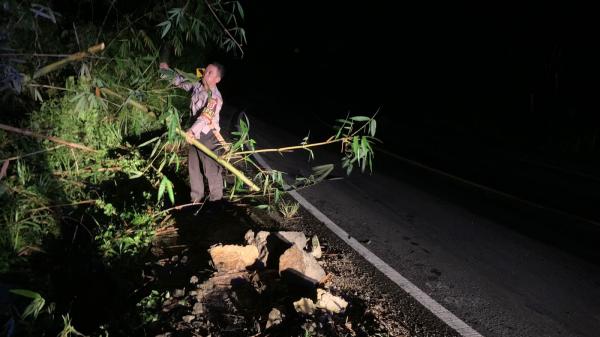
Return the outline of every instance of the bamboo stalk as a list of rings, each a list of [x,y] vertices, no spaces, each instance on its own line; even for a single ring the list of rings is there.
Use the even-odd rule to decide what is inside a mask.
[[[96,150],[83,145],[66,141],[62,139],[51,136],[47,136],[35,133],[31,131],[13,127],[5,124],[0,124],[0,129],[2,129],[10,132],[17,133],[38,138],[46,139],[51,141],[57,143],[65,145],[69,147],[83,150],[91,152],[99,152]]]
[[[189,139],[185,132],[178,128],[176,130],[181,136],[185,138],[187,142],[193,145],[202,151],[210,157],[226,168],[240,179],[254,191],[258,192],[261,189],[257,186],[241,172],[231,164],[217,156],[217,155],[201,143],[194,139]]]
[[[101,43],[88,48],[87,51],[81,51],[77,53],[72,54],[61,60],[47,65],[35,72],[32,79],[36,79],[58,69],[62,68],[65,65],[71,62],[80,60],[92,54],[94,54],[103,50],[105,46],[104,43]]]
[[[152,115],[153,116],[157,116],[152,112],[144,105],[132,99],[128,99],[113,91],[107,88],[103,87],[104,88],[100,88],[100,91],[106,95],[118,98],[132,106],[146,113],[148,113]]]
[[[352,139],[352,137],[345,137],[342,138],[315,143],[303,145],[292,146],[273,149],[264,149],[256,150],[244,151],[233,153],[233,156],[236,156],[250,154],[270,152],[285,152],[300,149],[305,149],[313,147],[331,144],[338,142]]]

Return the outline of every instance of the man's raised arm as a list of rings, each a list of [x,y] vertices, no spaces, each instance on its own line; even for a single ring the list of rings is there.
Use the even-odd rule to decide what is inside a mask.
[[[184,77],[176,73],[173,79],[172,84],[188,92],[192,90],[193,86],[193,84],[188,82]],[[161,62],[159,65],[160,69],[170,69],[169,65],[165,62]]]

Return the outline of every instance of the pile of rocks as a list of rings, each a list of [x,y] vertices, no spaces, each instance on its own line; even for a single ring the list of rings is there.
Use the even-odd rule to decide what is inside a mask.
[[[199,335],[223,335],[225,331],[238,333],[242,335],[259,335],[263,333],[286,335],[295,335],[294,328],[300,335],[333,326],[334,316],[343,314],[348,306],[348,302],[341,297],[333,294],[332,277],[326,274],[318,260],[323,255],[317,236],[308,239],[303,232],[291,232],[287,231],[271,232],[261,231],[257,233],[249,230],[245,235],[246,245],[224,245],[220,244],[210,247],[209,252],[215,270],[206,281],[200,283],[195,275],[190,281],[193,289],[187,293],[187,298],[178,300],[180,309],[177,314],[182,318],[176,325],[178,330],[192,330]],[[163,305],[163,311],[172,310]]]

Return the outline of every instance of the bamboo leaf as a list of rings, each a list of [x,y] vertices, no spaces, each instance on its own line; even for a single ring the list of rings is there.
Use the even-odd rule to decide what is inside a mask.
[[[166,188],[168,193],[169,199],[173,205],[174,203],[175,205],[174,193],[173,189],[173,185],[172,182],[165,177],[166,181],[167,181]]]
[[[166,177],[163,177],[160,184],[157,197],[157,201],[159,201],[161,200],[165,190],[166,184]]]
[[[42,296],[38,293],[30,290],[22,289],[10,289],[9,292],[22,296],[27,297],[33,299],[35,299]]]
[[[165,37],[165,36],[169,31],[171,27],[171,21],[165,21],[158,25],[159,26],[164,26],[161,35],[161,39]]]
[[[350,118],[351,120],[361,122],[369,121],[371,119],[370,117],[362,116],[354,116]]]
[[[374,119],[372,119],[370,123],[370,134],[373,138],[375,136],[376,130],[376,120]]]
[[[155,137],[139,145],[138,147],[143,147],[152,143],[153,142],[154,142],[160,139],[160,137]]]

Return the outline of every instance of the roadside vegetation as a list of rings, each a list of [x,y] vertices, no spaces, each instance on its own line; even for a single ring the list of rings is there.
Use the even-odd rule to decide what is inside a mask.
[[[147,311],[156,294],[140,295],[131,303],[119,303],[119,296],[139,288],[141,267],[156,237],[173,226],[172,212],[187,204],[186,142],[180,131],[186,129],[188,96],[169,85],[170,73],[157,71],[161,50],[172,50],[175,56],[182,55],[185,48],[200,48],[207,53],[220,49],[243,58],[246,34],[242,26],[244,10],[238,1],[171,1],[152,2],[145,8],[131,8],[113,1],[97,0],[56,8],[44,1],[4,1],[1,8],[0,59],[0,94],[3,112],[0,118],[0,259],[0,292],[9,294],[8,310],[0,313],[4,335],[45,335],[78,336],[83,325],[86,335],[102,336],[138,334],[153,318]],[[315,146],[339,144],[342,150],[342,165],[349,174],[355,167],[365,171],[372,167],[374,138],[377,126],[374,117],[349,116],[343,118],[330,138],[316,143],[305,137],[299,144],[280,149],[258,149],[254,140],[249,137],[249,123],[243,118],[232,135],[230,151],[220,157],[232,177],[226,194],[230,200],[250,199],[257,206],[280,212],[288,220],[296,215],[299,205],[283,201],[282,195],[291,189],[303,188],[319,182],[331,172],[333,165],[316,167],[312,176],[299,179],[290,185],[284,184],[284,172],[262,170],[253,161],[251,155],[258,152],[312,151]],[[105,304],[117,308],[114,313],[105,312],[95,320],[85,320],[77,310],[85,304],[77,304],[79,287],[95,290],[94,283],[100,283],[106,293]],[[96,323],[120,314],[120,320],[110,323]],[[183,64],[192,81],[194,65]],[[91,12],[100,8],[102,17],[90,17]],[[92,279],[76,275],[104,275]]]

